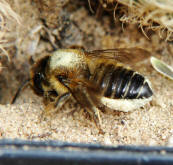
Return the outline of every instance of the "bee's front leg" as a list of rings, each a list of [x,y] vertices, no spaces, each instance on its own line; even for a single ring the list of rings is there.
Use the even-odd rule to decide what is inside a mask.
[[[65,93],[60,96],[59,96],[54,105],[54,106],[56,109],[60,109],[69,99],[71,97],[71,93],[69,92],[67,92]]]
[[[58,97],[54,100],[56,101],[50,102],[48,103],[45,108],[44,115],[46,115],[46,116],[51,114],[52,112],[56,112],[60,109],[61,109],[62,106],[67,102],[71,95],[69,92],[67,92],[59,96],[56,96]]]
[[[56,90],[57,95],[53,100],[51,103],[49,100],[49,96],[44,100],[48,100],[48,103],[47,101],[46,106],[44,114],[47,115],[51,114],[51,113],[59,110],[64,105],[66,101],[70,98],[71,94],[68,90],[63,84],[58,81],[57,80],[53,75],[50,79],[50,83],[52,86],[52,88],[55,92]]]

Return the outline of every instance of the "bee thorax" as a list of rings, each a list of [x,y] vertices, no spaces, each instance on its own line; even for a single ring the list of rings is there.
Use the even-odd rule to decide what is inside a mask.
[[[51,70],[53,70],[64,67],[65,68],[71,69],[76,68],[84,67],[85,62],[84,55],[82,54],[83,52],[79,50],[62,49],[55,51],[54,53],[50,59],[50,61],[49,65]]]

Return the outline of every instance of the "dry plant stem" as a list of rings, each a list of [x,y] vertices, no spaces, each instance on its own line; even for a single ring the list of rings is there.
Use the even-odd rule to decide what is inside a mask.
[[[18,27],[21,22],[19,15],[14,12],[8,3],[4,0],[0,0],[0,18],[1,22],[0,27],[1,28],[0,33],[0,48],[5,55],[10,59],[9,54],[7,50],[7,48],[13,46],[15,44],[15,40],[13,36],[13,30],[10,26],[12,23],[16,25]],[[12,39],[13,41],[13,42],[11,41]],[[1,54],[2,56],[2,53]]]
[[[121,16],[123,17],[119,19],[123,22],[132,23],[139,23],[141,28],[142,27],[145,26],[149,29],[150,29],[161,32],[163,30],[165,31],[163,35],[162,33],[160,37],[162,37],[166,39],[167,40],[172,40],[173,38],[173,6],[173,1],[171,0],[160,0],[162,1],[154,0],[149,0],[151,1],[145,0],[140,0],[136,1],[132,0],[117,0],[119,3],[124,5],[127,6],[127,9],[122,12],[124,12],[124,16]],[[166,33],[166,37],[165,37],[165,33]]]

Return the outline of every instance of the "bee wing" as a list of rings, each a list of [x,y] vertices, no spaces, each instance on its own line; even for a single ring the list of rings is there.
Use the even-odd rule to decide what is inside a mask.
[[[95,101],[100,97],[98,96],[101,96],[102,91],[100,87],[96,84],[86,79],[79,78],[81,79],[74,79],[68,80],[68,85],[69,83],[68,88],[69,90],[76,99],[77,100],[78,100],[77,97],[80,99],[82,99],[82,96],[86,94],[87,95],[91,98],[92,96],[92,100],[96,100]],[[81,102],[80,100],[79,102]],[[83,101],[82,103],[84,103]]]
[[[78,88],[79,86],[86,89],[90,91],[93,91],[93,93],[100,94],[101,92],[101,90],[99,86],[94,83],[89,81],[89,80],[82,78],[78,79],[74,79],[68,80],[67,81],[70,85],[67,86],[70,88],[70,92],[72,89]]]
[[[100,50],[86,51],[85,53],[87,57],[92,58],[98,58],[109,59],[118,61],[122,63],[130,64],[131,65],[135,63],[139,62],[148,58],[151,56],[149,51],[148,53],[148,51],[141,48],[134,47],[132,48],[122,48],[110,49]]]

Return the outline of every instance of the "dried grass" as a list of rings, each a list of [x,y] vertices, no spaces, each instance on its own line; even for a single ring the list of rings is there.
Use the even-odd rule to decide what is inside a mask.
[[[148,29],[159,32],[159,36],[166,39],[167,40],[173,40],[173,1],[171,0],[99,0],[103,7],[108,6],[111,4],[115,6],[114,10],[114,14],[117,8],[117,4],[122,4],[119,8],[122,13],[123,11],[123,15],[120,19],[123,23],[136,24],[137,22],[146,36],[144,29],[143,31],[143,27],[145,27]]]
[[[119,19],[123,22],[134,23],[139,23],[141,28],[144,26],[145,26],[149,29],[151,29],[155,31],[159,31],[159,34],[161,38],[165,38],[167,40],[173,40],[173,1],[171,0],[140,0],[136,1],[132,0],[122,0],[120,1],[118,0],[118,3],[120,3],[128,7],[128,8],[129,9],[124,12],[124,16]]]
[[[4,55],[5,54],[9,59],[9,57],[8,53],[7,48],[10,47],[15,44],[15,38],[14,40],[13,30],[11,24],[15,24],[17,27],[17,24],[20,24],[20,18],[12,9],[8,3],[4,0],[0,0],[0,49],[3,51],[0,54],[0,55]]]

